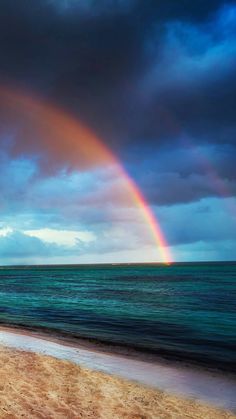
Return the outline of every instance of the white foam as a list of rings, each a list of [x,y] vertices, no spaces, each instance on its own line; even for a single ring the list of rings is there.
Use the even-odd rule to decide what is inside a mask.
[[[177,366],[170,366],[132,359],[119,355],[114,355],[82,348],[72,347],[62,343],[51,341],[38,337],[0,330],[0,344],[10,347],[33,352],[50,355],[57,358],[71,361],[82,366],[118,376],[179,395],[201,401],[205,401],[214,405],[233,410],[236,410],[236,381],[232,378],[227,376],[225,377],[211,373],[202,371],[192,370],[190,368]]]

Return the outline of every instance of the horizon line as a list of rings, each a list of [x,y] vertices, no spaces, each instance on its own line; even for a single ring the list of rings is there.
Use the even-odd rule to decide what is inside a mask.
[[[236,263],[236,260],[227,260],[211,261],[213,260],[204,261],[199,260],[197,261],[182,261],[172,262],[171,264],[167,264],[164,262],[107,262],[85,263],[73,263],[41,264],[12,264],[0,265],[0,269],[5,268],[20,268],[27,267],[31,268],[38,267],[67,267],[88,266],[112,266],[147,265],[156,265],[166,267],[171,267],[172,265],[193,264],[206,264],[211,263],[215,264],[230,263],[228,264]]]

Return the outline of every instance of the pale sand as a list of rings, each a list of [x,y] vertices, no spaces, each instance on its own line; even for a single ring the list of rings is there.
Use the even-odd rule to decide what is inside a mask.
[[[5,419],[23,418],[56,418],[60,419],[73,418],[94,418],[109,419],[128,418],[132,419],[151,418],[174,418],[178,419],[191,418],[213,419],[236,418],[233,414],[199,403],[187,400],[156,390],[151,389],[104,373],[83,368],[65,360],[60,360],[50,356],[16,350],[0,346],[0,417]]]

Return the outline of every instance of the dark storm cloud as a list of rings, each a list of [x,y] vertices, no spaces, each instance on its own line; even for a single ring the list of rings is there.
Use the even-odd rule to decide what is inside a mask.
[[[142,121],[147,122],[137,129],[144,137],[156,139],[173,139],[184,134],[190,135],[198,141],[225,142],[233,142],[235,138],[235,111],[234,102],[236,91],[236,80],[235,76],[236,64],[236,6],[224,6],[208,19],[199,23],[181,20],[165,21],[163,33],[160,37],[158,24],[152,31],[152,35],[148,37],[147,45],[151,64],[143,79],[140,90],[140,95],[145,103]]]
[[[95,2],[88,2],[86,7],[87,13],[84,13],[83,2],[78,3],[83,6],[78,7],[74,1],[51,1],[41,0],[31,3],[24,1],[18,2],[12,1],[1,1],[0,29],[1,78],[28,86],[72,109],[91,125],[109,141],[125,138],[135,141],[137,136],[153,137],[158,134],[165,134],[166,127],[159,133],[152,120],[162,119],[162,114],[154,97],[151,106],[146,109],[137,93],[138,80],[149,71],[154,59],[158,55],[164,41],[163,34],[166,30],[165,24],[172,20],[189,21],[197,25],[206,20],[223,3],[219,1],[200,1],[184,2],[168,1],[164,2],[152,1],[127,2],[131,7],[124,7],[124,2],[103,1],[95,8]],[[178,82],[174,94],[170,92],[168,86],[162,94],[162,103],[182,120],[183,108],[188,108],[190,122],[193,114],[197,113],[195,106],[199,110],[204,100],[210,100],[211,94],[202,99],[201,92],[178,91]],[[151,55],[146,49],[147,42],[152,42],[153,35],[157,45]],[[228,87],[222,92],[215,92],[216,101],[228,93]],[[143,112],[142,124],[136,116]],[[194,103],[192,113],[188,102]],[[107,14],[107,9],[115,11]]]
[[[204,146],[188,142],[183,141],[176,143],[175,147],[167,146],[155,151],[152,146],[139,147],[134,156],[130,158],[129,165],[131,175],[136,179],[148,201],[157,205],[171,205],[198,201],[205,197],[217,197],[224,198],[236,196],[236,168],[235,163],[236,147],[232,145],[216,144],[217,145],[208,144]],[[140,155],[142,155],[142,160],[140,160],[138,165],[132,164],[132,159],[138,160]]]
[[[165,231],[168,238],[168,242],[172,245],[181,244],[185,244],[197,242],[214,242],[226,240],[235,240],[236,228],[235,207],[233,207],[233,200],[229,198],[226,202],[216,198],[208,198],[201,201],[203,202],[196,202],[185,205],[178,205],[174,207],[169,207],[165,212],[166,221],[163,220],[165,224]]]
[[[194,143],[207,144],[234,143],[236,132],[234,100],[236,96],[236,34],[235,29],[236,17],[234,3],[217,0],[199,1],[148,0],[87,2],[42,0],[36,2],[3,0],[1,4],[0,25],[0,49],[1,55],[0,78],[3,82],[32,90],[73,112],[92,128],[131,167],[128,156],[135,156],[135,148],[140,149],[138,157],[146,155],[142,152],[143,142],[148,147],[147,162],[153,155],[157,160],[164,144],[172,144],[172,151],[179,150],[179,139],[184,136]],[[178,202],[188,202],[212,194],[211,188],[205,180],[204,174],[192,165],[184,176],[181,158],[176,165],[174,156],[170,157],[167,165],[163,166],[161,174],[151,162],[152,182],[146,184],[147,195],[155,203],[168,204]],[[226,153],[225,158],[215,163],[217,170],[223,177],[235,179],[234,172],[229,170],[232,165],[232,155]],[[145,185],[148,162],[144,169],[145,176],[140,178],[140,184]]]

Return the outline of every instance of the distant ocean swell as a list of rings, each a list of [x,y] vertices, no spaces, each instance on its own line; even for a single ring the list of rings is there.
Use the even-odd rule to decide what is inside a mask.
[[[236,286],[236,263],[202,263],[198,264],[176,264],[169,267],[158,265],[134,265],[112,266],[106,265],[45,267],[5,267],[0,270],[0,324],[16,325],[26,328],[57,332],[59,334],[83,338],[103,342],[109,345],[119,345],[157,354],[175,360],[190,361],[210,367],[236,372],[236,312],[235,308]]]

